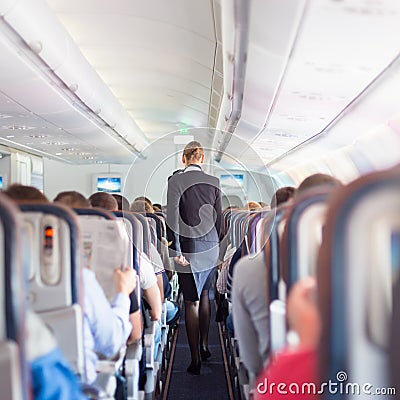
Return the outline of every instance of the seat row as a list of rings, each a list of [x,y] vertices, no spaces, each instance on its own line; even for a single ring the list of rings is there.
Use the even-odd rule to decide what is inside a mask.
[[[238,379],[238,389],[242,397],[248,398],[252,390],[255,397],[275,398],[265,388],[257,385],[264,384],[261,378],[273,376],[274,366],[286,349],[299,349],[302,334],[292,329],[290,296],[296,292],[295,288],[309,277],[315,279],[317,294],[310,302],[316,305],[321,323],[320,339],[315,349],[317,373],[313,383],[320,389],[322,383],[333,382],[349,390],[363,390],[363,385],[368,383],[370,390],[388,395],[394,392],[399,379],[395,369],[399,359],[394,337],[399,334],[398,310],[400,247],[400,169],[396,168],[362,177],[346,186],[338,185],[319,185],[297,193],[293,200],[274,209],[253,213],[237,210],[226,211],[224,215],[225,225],[231,246],[241,249],[244,256],[230,272],[232,304],[234,335],[227,343],[231,351],[234,369]],[[265,278],[257,301],[251,302],[252,293],[244,287],[258,274]],[[334,398],[336,394],[327,389],[322,392],[325,399]],[[255,353],[260,354],[262,364],[254,363]],[[357,397],[352,393],[342,393],[344,398]],[[250,316],[243,318],[242,308]],[[264,306],[265,312],[256,309]]]
[[[4,397],[11,399],[30,398],[29,369],[25,350],[26,297],[32,310],[40,316],[57,340],[58,345],[71,367],[78,377],[87,396],[91,398],[114,398],[117,386],[122,386],[123,398],[129,399],[152,398],[159,380],[164,348],[168,339],[168,326],[166,322],[166,311],[164,303],[161,321],[150,321],[143,331],[142,340],[122,348],[113,358],[100,360],[97,364],[97,377],[95,383],[87,386],[87,368],[84,354],[83,293],[82,268],[89,268],[95,272],[96,278],[110,301],[115,293],[113,274],[115,268],[135,268],[138,280],[134,294],[140,307],[144,310],[139,282],[143,257],[151,257],[151,244],[159,248],[165,233],[165,225],[161,216],[124,212],[108,212],[98,209],[77,209],[73,211],[62,206],[53,204],[21,204],[18,210],[4,195],[0,200],[2,270],[0,276],[3,311],[0,319],[2,355],[0,388],[9,391]],[[161,331],[161,341],[156,338],[158,327]],[[139,381],[142,376],[144,384],[140,386]]]

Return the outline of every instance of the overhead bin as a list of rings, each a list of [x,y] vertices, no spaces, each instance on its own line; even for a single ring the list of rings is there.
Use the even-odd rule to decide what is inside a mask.
[[[26,43],[30,48],[62,81],[66,86],[63,90],[69,90],[72,97],[76,95],[94,114],[98,116],[125,141],[141,152],[147,144],[147,140],[140,129],[86,59],[46,2],[42,0],[22,0],[0,6],[0,13],[4,14],[4,19]]]
[[[224,93],[217,125],[217,133],[214,138],[213,147],[221,156],[229,144],[229,137],[233,132],[247,141],[254,139],[264,127],[268,113],[273,106],[276,94],[295,39],[301,16],[305,6],[305,1],[292,2],[291,0],[267,2],[263,0],[226,2],[221,3],[224,86]],[[236,152],[233,145],[229,149],[230,154]]]

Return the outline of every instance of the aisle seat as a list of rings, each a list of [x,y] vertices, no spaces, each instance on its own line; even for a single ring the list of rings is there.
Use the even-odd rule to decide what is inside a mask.
[[[375,388],[386,388],[390,386],[389,359],[392,352],[389,341],[393,306],[397,309],[397,304],[393,304],[392,292],[393,278],[397,276],[398,262],[391,255],[400,231],[400,172],[398,168],[392,170],[374,173],[356,180],[347,186],[337,191],[329,203],[327,219],[318,267],[318,284],[323,322],[320,365],[323,381],[337,381],[338,372],[344,371],[347,377],[346,382],[369,383]],[[355,399],[360,396],[350,394],[342,398]],[[325,399],[334,399],[333,395],[326,394]],[[383,399],[392,397],[381,395]]]
[[[70,211],[62,206],[48,204],[24,204],[19,206],[23,213],[27,237],[27,244],[24,249],[25,256],[30,260],[29,279],[29,299],[33,310],[39,314],[55,336],[61,350],[76,373],[85,381],[82,310],[78,300],[82,297],[79,292],[80,286],[79,253],[80,248],[77,217]]]
[[[31,397],[29,393],[29,372],[24,350],[25,342],[24,338],[25,334],[26,313],[25,296],[26,292],[25,285],[25,276],[21,254],[23,244],[21,240],[23,233],[22,228],[23,222],[18,210],[8,199],[0,194],[0,302],[2,310],[0,314],[0,378],[1,398],[12,400],[29,400]]]

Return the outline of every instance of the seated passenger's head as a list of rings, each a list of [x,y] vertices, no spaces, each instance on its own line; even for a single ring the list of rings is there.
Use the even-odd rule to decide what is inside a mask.
[[[147,202],[143,200],[135,200],[130,207],[130,211],[133,212],[150,213],[154,213],[154,210],[152,205]]]
[[[287,302],[287,317],[290,329],[298,334],[301,346],[313,347],[317,347],[319,343],[321,332],[321,321],[320,314],[317,302],[317,288],[316,279],[312,277],[308,277],[298,281],[290,290]]]
[[[204,161],[204,150],[202,146],[199,142],[195,141],[190,141],[185,147],[183,151],[182,159],[182,163],[184,163],[187,167],[191,164],[202,164]]]
[[[279,188],[274,194],[271,200],[271,209],[278,207],[279,205],[284,203],[288,201],[293,198],[294,195],[296,190],[295,188],[290,186],[286,186],[286,187]]]
[[[96,207],[105,209],[109,211],[117,211],[118,209],[118,204],[116,200],[111,194],[104,192],[98,192],[93,194],[89,197],[89,201],[92,207]]]
[[[154,212],[162,212],[162,208],[161,204],[156,203],[154,204],[153,205]]]
[[[119,194],[112,194],[112,195],[115,199],[117,202],[119,211],[129,211],[129,206],[130,206],[129,202],[127,198]]]
[[[235,205],[231,205],[231,206],[226,207],[223,212],[228,211],[234,210],[238,210],[240,209],[239,207]]]
[[[14,201],[19,204],[36,203],[49,203],[49,201],[45,195],[35,187],[18,184],[13,184],[3,191],[4,195],[5,194]]]
[[[152,202],[150,199],[144,196],[139,196],[134,199],[134,203],[136,201],[145,201],[149,206],[153,207]]]
[[[251,211],[259,210],[261,209],[261,205],[259,203],[252,201],[251,201],[246,204],[245,209]]]
[[[342,186],[341,182],[337,179],[329,175],[320,173],[317,173],[305,178],[299,186],[296,192],[296,196],[305,191],[312,188],[322,186],[335,187]]]
[[[270,208],[270,205],[269,205],[262,201],[259,201],[258,204],[262,207],[260,208],[264,208],[266,209]]]
[[[54,199],[53,201],[59,203],[63,204],[68,207],[75,208],[87,208],[91,207],[90,202],[80,193],[76,191],[63,191],[65,192],[60,192]]]

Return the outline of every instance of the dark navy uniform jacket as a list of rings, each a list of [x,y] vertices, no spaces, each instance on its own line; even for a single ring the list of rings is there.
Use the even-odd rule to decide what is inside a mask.
[[[191,165],[184,170],[171,176],[168,182],[167,207],[167,224],[172,234],[168,240],[172,240],[175,252],[171,252],[171,256],[183,254],[189,262],[193,272],[209,269],[217,265],[218,259],[219,239],[221,228],[221,196],[219,179],[203,172],[199,165]]]

